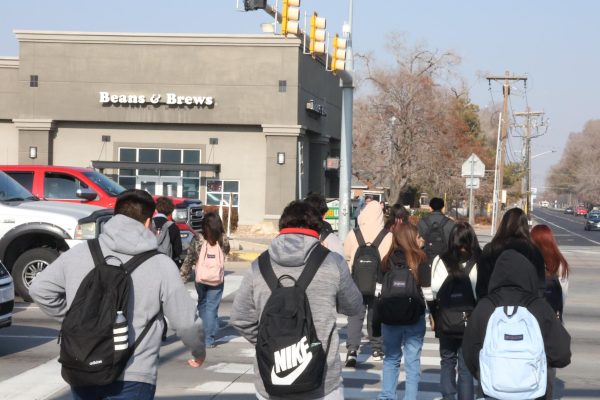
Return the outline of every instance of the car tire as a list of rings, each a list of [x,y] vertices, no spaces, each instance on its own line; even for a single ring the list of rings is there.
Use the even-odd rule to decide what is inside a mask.
[[[29,294],[29,286],[37,274],[43,270],[57,258],[58,258],[58,253],[56,250],[47,248],[37,248],[28,250],[18,257],[13,266],[12,273],[16,292],[27,302],[32,302],[32,299]]]

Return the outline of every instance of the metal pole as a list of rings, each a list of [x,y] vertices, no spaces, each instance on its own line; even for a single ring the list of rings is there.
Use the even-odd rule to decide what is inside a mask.
[[[350,230],[351,206],[350,196],[352,172],[352,120],[353,98],[353,83],[351,79],[349,80],[342,79],[342,115],[340,161],[340,185],[339,190],[340,208],[338,224],[338,235],[343,241]],[[349,0],[349,27],[348,31],[345,70],[351,78],[353,76],[352,31],[353,0]]]
[[[469,206],[469,223],[472,227],[474,225],[473,204],[473,193],[474,165],[475,161],[474,157],[471,157],[470,161],[471,165],[470,182]]]
[[[495,234],[497,221],[497,210],[499,206],[498,181],[499,183],[498,174],[498,169],[500,162],[499,152],[500,150],[500,144],[502,113],[499,116],[498,128],[497,141],[497,145],[495,161],[494,186],[493,200],[492,221],[491,230],[490,234],[493,235]]]

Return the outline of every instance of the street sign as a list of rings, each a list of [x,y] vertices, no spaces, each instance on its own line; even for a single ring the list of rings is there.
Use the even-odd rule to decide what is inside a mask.
[[[478,178],[472,178],[468,177],[470,178],[466,178],[466,188],[469,189],[478,189],[480,186],[480,179]]]
[[[484,177],[485,173],[485,166],[483,162],[479,158],[474,152],[462,165],[462,176],[465,177],[469,176],[470,177],[476,177],[480,178]]]

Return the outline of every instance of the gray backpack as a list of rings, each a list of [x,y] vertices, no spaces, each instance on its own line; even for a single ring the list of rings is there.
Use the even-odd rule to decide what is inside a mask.
[[[175,223],[172,221],[167,221],[160,229],[156,228],[156,233],[158,245],[157,251],[161,253],[165,254],[171,258],[173,254],[172,245],[170,237],[169,230],[170,226]]]

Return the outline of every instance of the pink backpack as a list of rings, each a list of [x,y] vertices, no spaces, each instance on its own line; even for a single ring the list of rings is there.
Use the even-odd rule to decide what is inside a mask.
[[[211,286],[217,286],[223,283],[224,273],[224,254],[218,242],[214,246],[209,244],[208,241],[204,241],[201,247],[196,265],[195,274],[195,282]]]

